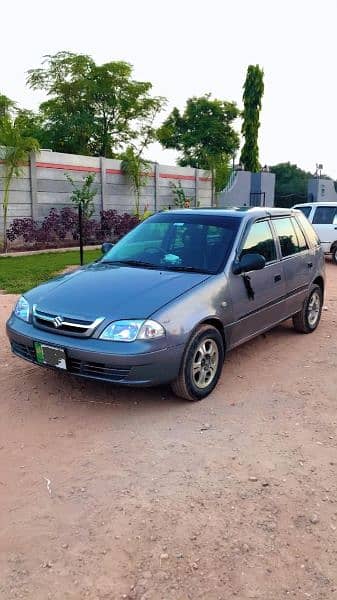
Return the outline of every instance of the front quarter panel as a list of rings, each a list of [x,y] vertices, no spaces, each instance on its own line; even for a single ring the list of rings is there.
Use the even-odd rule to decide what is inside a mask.
[[[202,322],[208,319],[216,318],[222,322],[224,326],[232,322],[233,314],[228,285],[228,280],[225,274],[221,273],[210,277],[196,288],[191,290],[153,314],[151,317],[162,324],[166,328],[167,343],[168,347],[187,343],[194,329]]]

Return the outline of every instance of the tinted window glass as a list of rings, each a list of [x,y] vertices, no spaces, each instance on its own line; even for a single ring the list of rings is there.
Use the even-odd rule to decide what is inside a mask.
[[[110,262],[141,261],[147,263],[147,268],[157,268],[163,270],[195,270],[210,273],[218,272],[225,262],[232,248],[241,220],[237,218],[186,212],[177,213],[161,213],[149,218],[124,237],[103,257],[102,262]]]
[[[320,206],[316,208],[312,222],[315,224],[330,224],[334,223],[334,219],[337,213],[337,207],[331,206]]]
[[[312,226],[306,218],[300,213],[296,217],[301,225],[306,236],[311,246],[315,246],[319,245],[319,240],[317,235],[315,231]]]
[[[266,262],[270,262],[276,259],[276,250],[274,240],[268,221],[261,221],[263,222],[254,223],[250,230],[240,255],[241,258],[244,254],[253,253],[261,254],[265,258]]]
[[[280,242],[282,256],[286,257],[296,253],[300,251],[299,244],[290,218],[283,218],[279,219],[274,219],[273,223]]]
[[[296,220],[293,217],[292,221],[293,227],[294,227],[298,243],[299,249],[301,251],[307,250],[308,246],[306,240],[302,231]]]
[[[297,207],[297,210],[299,210],[307,217],[308,217],[311,211],[312,206],[308,206],[304,207],[305,206],[301,207]]]

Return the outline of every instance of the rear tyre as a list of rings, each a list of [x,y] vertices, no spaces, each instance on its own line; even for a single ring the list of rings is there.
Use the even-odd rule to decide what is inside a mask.
[[[332,253],[332,261],[336,266],[337,264],[337,245],[335,247],[334,245],[331,251]]]
[[[224,346],[222,337],[218,330],[214,327],[206,324],[199,327],[190,340],[185,350],[178,378],[171,384],[171,388],[176,395],[190,401],[198,401],[210,394],[215,387],[219,379],[222,369],[224,361]]]
[[[302,310],[293,316],[293,325],[296,331],[307,334],[315,331],[320,321],[321,316],[323,296],[320,286],[314,284],[311,288],[308,296],[304,303]]]

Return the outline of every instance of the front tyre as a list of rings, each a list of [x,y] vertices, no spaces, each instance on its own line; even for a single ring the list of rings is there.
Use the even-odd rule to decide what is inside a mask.
[[[191,401],[197,401],[202,399],[209,395],[215,387],[219,379],[222,369],[224,361],[224,346],[222,336],[216,328],[210,325],[200,325],[190,340],[185,350],[178,378],[171,385],[173,392],[178,396]]]
[[[320,321],[322,309],[322,303],[323,297],[321,287],[315,284],[311,288],[308,296],[304,303],[302,310],[300,312],[293,316],[293,325],[296,331],[307,334],[313,332],[317,327]]]

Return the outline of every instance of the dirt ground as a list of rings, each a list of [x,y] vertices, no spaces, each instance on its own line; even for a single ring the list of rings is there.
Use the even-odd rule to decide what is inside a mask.
[[[337,268],[328,263],[328,291],[320,328],[310,336],[296,334],[288,323],[230,353],[218,388],[206,401],[192,404],[175,399],[168,389],[132,390],[85,382],[41,369],[10,355],[3,325],[16,297],[0,295],[0,600],[23,598],[31,600],[178,600],[197,599],[218,600],[245,599],[276,600],[287,598],[323,600],[337,598]]]

